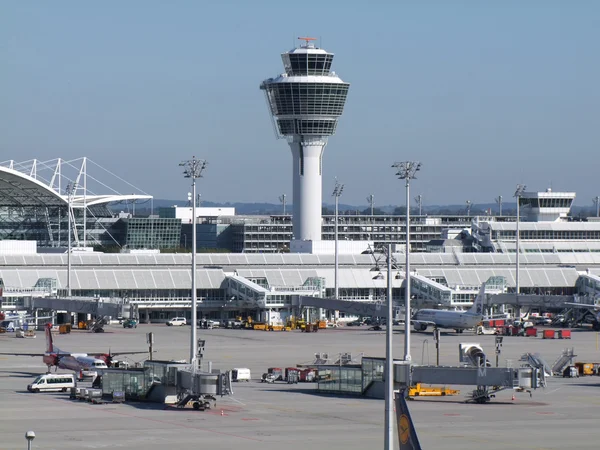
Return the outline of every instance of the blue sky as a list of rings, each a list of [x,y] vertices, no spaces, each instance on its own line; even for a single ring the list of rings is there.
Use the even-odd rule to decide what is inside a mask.
[[[195,155],[210,162],[198,189],[207,201],[276,202],[282,192],[291,196],[291,153],[285,141],[275,139],[259,82],[282,72],[280,54],[296,45],[295,37],[306,35],[320,38],[322,47],[336,54],[332,68],[351,85],[346,111],[324,154],[323,199],[329,204],[335,176],[345,185],[342,203],[366,204],[367,194],[375,194],[375,204],[404,204],[404,188],[390,167],[395,160],[419,160],[424,164],[418,180],[411,185],[413,194],[422,193],[425,204],[492,202],[495,196],[511,197],[517,182],[532,188],[577,191],[579,205],[591,205],[591,198],[600,193],[600,2],[592,1],[362,1],[277,2],[265,1],[160,1],[54,2],[13,0],[0,3],[0,160],[71,158],[86,156],[158,198],[185,199],[190,185],[180,174],[179,161]]]

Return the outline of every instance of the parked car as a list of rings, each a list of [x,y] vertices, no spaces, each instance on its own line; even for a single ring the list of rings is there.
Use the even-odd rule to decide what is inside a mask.
[[[357,320],[350,322],[347,323],[347,326],[363,326],[365,324],[363,320],[359,319],[360,320]]]
[[[200,328],[204,329],[208,329],[219,328],[221,324],[220,321],[215,320],[211,319],[201,319],[197,321],[197,326]]]
[[[166,322],[167,326],[182,326],[187,324],[186,318],[182,317],[177,317],[170,319],[167,323]]]
[[[128,320],[124,320],[123,325],[124,328],[137,328],[137,321],[134,319],[126,319]]]

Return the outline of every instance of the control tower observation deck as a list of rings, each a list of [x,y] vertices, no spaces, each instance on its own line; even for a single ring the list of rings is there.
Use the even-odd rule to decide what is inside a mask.
[[[260,89],[264,89],[278,138],[287,138],[292,151],[293,163],[293,235],[295,240],[304,240],[317,241],[321,240],[322,185],[322,155],[329,136],[334,135],[347,98],[349,84],[344,82],[330,69],[334,55],[313,45],[314,38],[298,38],[305,41],[304,45],[282,54],[285,72],[275,78],[270,78],[261,82]]]

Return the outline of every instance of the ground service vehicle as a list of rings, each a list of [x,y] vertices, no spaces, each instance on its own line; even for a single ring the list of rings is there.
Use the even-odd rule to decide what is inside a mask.
[[[59,374],[55,373],[51,374],[49,373],[38,376],[32,383],[27,386],[28,391],[32,392],[51,391],[60,391],[65,392],[69,389],[75,387],[75,379],[73,374]]]
[[[250,369],[246,368],[236,368],[232,369],[232,381],[237,382],[244,381],[249,382],[251,378],[251,374]]]
[[[183,317],[177,317],[170,319],[167,323],[166,322],[167,326],[182,326],[187,324],[187,322],[185,318]]]

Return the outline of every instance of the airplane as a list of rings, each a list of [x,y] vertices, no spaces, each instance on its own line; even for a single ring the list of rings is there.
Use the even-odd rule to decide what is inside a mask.
[[[397,429],[399,446],[399,450],[421,450],[421,448],[411,416],[403,393],[405,392],[401,391],[396,394],[396,408]]]
[[[423,309],[416,312],[413,316],[411,322],[416,331],[426,331],[429,326],[441,328],[455,329],[458,333],[462,333],[464,329],[474,328],[484,319],[483,312],[483,301],[485,298],[485,283],[483,283],[472,307],[467,311],[451,311],[431,309]]]
[[[571,303],[566,302],[565,305],[570,306],[576,308],[582,308],[587,309],[594,314],[594,320],[592,323],[592,329],[595,331],[600,331],[600,304],[591,304]]]
[[[54,345],[51,329],[53,325],[47,324],[45,329],[46,341],[46,349],[45,353],[0,353],[2,355],[25,356],[41,356],[43,361],[48,366],[48,373],[54,365],[55,370],[61,369],[72,370],[79,374],[80,379],[86,376],[94,377],[98,374],[98,370],[106,369],[112,365],[114,356],[126,354],[145,354],[145,351],[129,352],[106,353],[91,355],[84,353],[72,353],[64,351]]]

